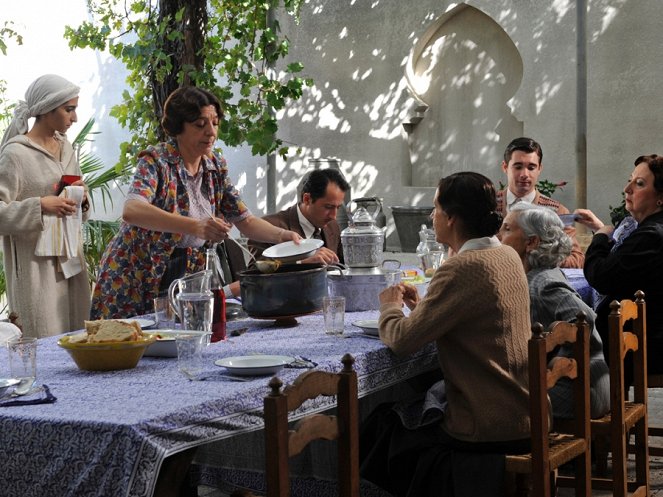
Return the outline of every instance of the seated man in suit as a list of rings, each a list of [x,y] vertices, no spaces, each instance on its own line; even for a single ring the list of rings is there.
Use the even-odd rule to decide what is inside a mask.
[[[338,262],[343,260],[340,230],[336,217],[338,209],[344,204],[345,192],[351,188],[341,173],[335,169],[317,169],[309,172],[303,177],[297,189],[297,196],[298,202],[294,205],[277,213],[264,216],[265,220],[276,226],[299,233],[304,238],[321,238],[324,242],[324,246],[317,251],[314,255],[301,261],[305,263],[321,263],[328,264]],[[249,246],[257,260],[261,255],[263,250],[271,245],[250,240]]]
[[[537,142],[530,138],[522,137],[511,141],[505,150],[504,159],[501,165],[502,169],[507,175],[507,187],[497,192],[497,211],[501,213],[504,218],[512,206],[521,201],[550,208],[558,214],[569,214],[569,210],[559,202],[541,194],[535,187],[542,170],[542,148]],[[562,262],[561,267],[570,268],[582,268],[584,264],[584,255],[575,236],[575,230],[574,226],[565,227],[565,232],[570,236],[573,243],[571,254]]]

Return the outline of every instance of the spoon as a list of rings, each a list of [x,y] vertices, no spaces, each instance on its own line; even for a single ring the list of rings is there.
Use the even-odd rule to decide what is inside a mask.
[[[279,260],[259,260],[255,261],[255,265],[260,272],[264,274],[270,274],[275,272],[279,268],[281,264]]]
[[[229,236],[225,239],[231,241],[235,243],[244,253],[248,255],[251,260],[255,263],[256,261],[254,255],[235,239]],[[212,220],[216,219],[214,215],[212,214],[211,210],[208,209],[203,206],[203,209],[206,213]]]

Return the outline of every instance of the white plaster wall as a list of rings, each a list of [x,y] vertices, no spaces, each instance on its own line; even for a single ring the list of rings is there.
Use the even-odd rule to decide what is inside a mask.
[[[408,119],[416,103],[406,87],[405,66],[412,47],[435,20],[458,4],[447,0],[309,0],[302,9],[302,22],[297,25],[283,17],[280,25],[291,41],[291,58],[305,63],[305,75],[315,79],[315,86],[283,113],[280,137],[299,147],[287,162],[277,161],[277,208],[292,204],[297,180],[309,167],[308,157],[336,157],[353,186],[353,196],[382,196],[386,205],[431,205],[434,187],[411,187],[407,165],[410,159],[402,123]],[[608,205],[616,205],[634,158],[643,153],[662,152],[658,115],[663,89],[659,82],[663,56],[660,41],[660,0],[588,0],[588,206],[607,220]],[[512,39],[522,57],[523,73],[521,85],[509,103],[515,119],[522,122],[523,133],[540,141],[544,150],[544,178],[571,182],[557,197],[570,208],[575,208],[576,140],[576,2],[572,0],[469,0],[465,3],[478,9],[496,21]],[[30,82],[43,73],[57,72],[82,86],[79,113],[80,126],[91,116],[96,119],[98,135],[93,150],[110,166],[116,161],[119,144],[129,135],[107,114],[125,88],[125,68],[108,56],[88,50],[70,51],[62,35],[64,24],[76,25],[87,17],[85,0],[27,0],[20,2],[0,0],[1,21],[14,20],[25,39],[23,47],[10,43],[8,56],[0,56],[0,76],[8,82],[8,97],[20,99]],[[224,148],[234,180],[249,205],[258,215],[265,211],[265,158],[251,156],[247,148]],[[491,149],[485,158],[487,172],[500,161],[498,146]],[[96,212],[95,217],[117,217],[122,196],[111,213]],[[392,235],[389,239],[392,249],[398,240]],[[390,234],[394,229],[389,214]],[[70,130],[72,138],[79,128]]]
[[[305,73],[317,82],[301,101],[293,104],[282,120],[281,136],[303,147],[303,154],[279,165],[284,183],[304,169],[306,155],[336,156],[353,185],[353,195],[383,195],[386,205],[429,205],[432,188],[407,187],[407,144],[400,124],[413,104],[403,82],[404,66],[411,48],[434,20],[456,6],[457,2],[430,0],[404,2],[397,0],[351,1],[312,0],[305,5],[299,26],[282,19],[282,26],[292,40],[291,58],[305,62]],[[617,205],[621,199],[620,193],[634,158],[642,153],[662,152],[656,118],[663,91],[657,80],[663,56],[659,40],[660,3],[655,0],[588,0],[588,206],[607,221],[609,205]],[[510,103],[514,117],[523,122],[523,133],[540,141],[544,150],[544,179],[569,181],[569,185],[555,196],[569,207],[575,208],[576,144],[576,2],[569,0],[533,0],[529,1],[486,0],[465,2],[495,19],[516,44],[523,62],[523,80]],[[493,158],[486,158],[486,171],[502,158],[498,150]]]

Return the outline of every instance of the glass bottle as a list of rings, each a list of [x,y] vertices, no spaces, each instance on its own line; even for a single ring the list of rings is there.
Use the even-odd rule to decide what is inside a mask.
[[[435,231],[422,224],[419,233],[420,242],[415,250],[420,260],[421,267],[425,278],[432,277],[435,271],[443,262],[446,257],[447,251],[446,246],[436,241]]]
[[[220,262],[215,248],[208,248],[206,251],[206,258],[205,269],[211,270],[212,274],[210,282],[210,289],[214,296],[212,321],[212,325],[211,329],[212,333],[211,342],[215,342],[225,340],[226,336],[226,307],[225,296],[223,288],[223,274]]]

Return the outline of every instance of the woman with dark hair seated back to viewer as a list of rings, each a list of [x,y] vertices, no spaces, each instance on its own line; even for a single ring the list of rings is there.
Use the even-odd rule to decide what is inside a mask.
[[[527,380],[527,346],[531,333],[527,280],[518,254],[510,247],[502,245],[495,236],[503,220],[497,211],[494,186],[486,176],[472,172],[460,172],[441,179],[434,198],[433,220],[437,241],[448,245],[456,253],[437,269],[422,301],[413,286],[401,284],[387,288],[380,295],[379,335],[382,341],[400,357],[412,353],[432,342],[436,344],[439,363],[444,379],[427,392],[425,402],[381,406],[371,415],[362,428],[360,444],[361,476],[398,496],[452,496],[461,487],[466,495],[500,495],[503,482],[504,454],[529,450],[530,431]],[[412,311],[406,317],[402,309],[405,303]]]
[[[612,237],[614,229],[611,225],[605,225],[592,211],[578,208],[575,212],[577,220],[595,232],[591,243],[586,252],[584,274],[589,284],[603,296],[596,307],[596,326],[603,341],[605,359],[609,360],[608,317],[612,300],[633,299],[636,291],[641,290],[645,293],[646,310],[648,373],[663,373],[663,312],[663,156],[655,155],[639,156],[634,162],[635,166],[624,189],[626,209],[637,223],[637,227],[627,237]]]
[[[504,220],[498,236],[503,244],[513,247],[521,258],[529,284],[531,321],[540,323],[547,329],[554,321],[573,321],[579,311],[584,312],[591,330],[590,345],[590,394],[591,416],[595,418],[601,417],[610,410],[610,386],[608,366],[604,358],[601,339],[594,325],[595,313],[581,298],[567,280],[560,268],[561,263],[571,252],[572,240],[564,231],[564,224],[556,213],[549,208],[522,203],[513,207]],[[555,418],[571,418],[573,414],[573,391],[571,381],[566,378],[558,382],[549,392]],[[562,346],[556,356],[572,357],[573,351],[570,345]]]

